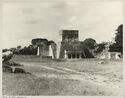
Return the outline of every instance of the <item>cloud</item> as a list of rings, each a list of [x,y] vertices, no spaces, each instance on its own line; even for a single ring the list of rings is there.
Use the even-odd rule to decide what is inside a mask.
[[[57,42],[59,37],[59,30],[64,29],[75,29],[79,30],[80,38],[80,40],[84,40],[85,38],[90,37],[94,38],[99,42],[104,41],[111,40],[115,33],[115,29],[116,29],[118,25],[122,23],[122,2],[118,0],[113,1],[111,0],[92,2],[88,0],[86,0],[86,2],[81,1],[77,1],[73,2],[69,1],[54,2],[54,3],[50,2],[32,3],[5,3],[3,6],[3,31],[4,43],[4,47],[17,46],[18,44],[25,45],[33,38],[40,37],[48,38],[49,40],[53,40]],[[16,41],[18,40],[19,42]]]
[[[77,16],[72,16],[70,20],[68,21],[73,22],[77,19]]]

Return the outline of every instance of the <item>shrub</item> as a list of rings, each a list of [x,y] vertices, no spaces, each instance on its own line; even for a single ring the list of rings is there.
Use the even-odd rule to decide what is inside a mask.
[[[6,62],[10,60],[13,56],[13,54],[7,54],[9,55],[4,55],[2,56],[3,62]]]
[[[13,66],[23,66],[23,65],[15,62],[9,61],[5,63],[8,65]]]
[[[20,68],[15,68],[14,73],[26,73],[26,71],[24,69]]]
[[[2,67],[3,71],[3,72],[7,72],[12,73],[13,71],[11,67],[9,66],[4,66]]]

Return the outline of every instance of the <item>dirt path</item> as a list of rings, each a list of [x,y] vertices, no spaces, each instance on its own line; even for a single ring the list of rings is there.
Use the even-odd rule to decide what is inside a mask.
[[[67,73],[67,74],[69,73],[65,71],[60,69],[53,68],[53,67],[41,66],[41,68],[43,68],[47,70],[50,70],[62,73]]]
[[[58,67],[58,69],[56,69],[55,67],[55,71],[62,72],[71,73],[73,72],[74,74],[63,75],[53,74],[41,74],[37,75],[39,74],[35,75],[38,77],[53,78],[66,79],[77,80],[83,83],[87,83],[86,82],[96,85],[100,87],[104,87],[102,89],[106,90],[110,92],[112,92],[113,95],[121,95],[122,87],[123,86],[119,84],[121,83],[120,80],[113,78],[115,79],[110,79],[106,77],[100,75],[96,75],[82,72],[78,72],[78,71],[66,68]],[[54,68],[41,66],[42,68],[46,68],[50,70],[53,70]]]
[[[77,80],[83,83],[87,83],[86,82],[90,83],[94,85],[97,85],[99,87],[103,87],[101,88],[107,90],[112,93],[112,95],[120,95],[122,94],[121,90],[122,92],[122,87],[121,82],[123,81],[117,78],[110,78],[102,75],[90,73],[84,72],[80,72],[76,70],[71,69],[62,67],[50,67],[37,64],[39,65],[36,65],[40,68],[45,69],[49,71],[55,71],[59,73],[63,73],[64,74],[51,73],[53,74],[34,73],[34,75],[38,77],[53,78],[66,79]],[[26,66],[30,66],[32,65],[28,64],[25,63]]]

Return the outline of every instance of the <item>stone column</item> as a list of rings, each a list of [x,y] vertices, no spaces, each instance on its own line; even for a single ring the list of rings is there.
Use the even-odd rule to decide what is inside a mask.
[[[77,53],[75,53],[75,58],[77,58]]]
[[[72,53],[71,55],[71,60],[72,58]]]
[[[112,53],[108,52],[108,59],[111,59],[111,54]]]
[[[116,53],[115,56],[116,59],[120,59],[119,54]]]
[[[54,58],[53,51],[51,45],[49,45],[49,56],[53,57],[51,58],[53,59]]]
[[[67,52],[68,51],[64,50],[64,58],[67,59]]]
[[[81,52],[79,55],[79,59],[81,59]]]
[[[39,51],[39,47],[38,45],[37,52],[37,56],[41,55],[40,54]]]
[[[57,45],[57,58],[59,58],[60,54],[61,42],[58,42]]]

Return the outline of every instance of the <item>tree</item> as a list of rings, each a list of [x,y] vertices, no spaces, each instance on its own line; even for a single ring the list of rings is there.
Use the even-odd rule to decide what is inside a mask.
[[[55,42],[51,40],[52,41],[48,41],[48,45],[52,45],[51,46],[53,53],[54,58],[56,58],[56,56],[57,46]]]
[[[123,45],[122,46],[123,42],[123,25],[121,25],[117,28],[116,32],[117,31],[115,38],[116,45],[117,43],[121,48]]]
[[[85,39],[83,43],[90,49],[94,49],[96,45],[96,41],[95,40],[91,38],[86,38],[88,39]]]
[[[7,49],[2,49],[2,52],[7,52],[9,50]]]
[[[94,56],[93,52],[97,44],[95,40],[91,38],[89,38],[85,39],[82,43],[81,48],[85,53],[86,58],[94,58]]]
[[[118,32],[114,34],[116,34],[115,39],[115,44],[114,42],[111,46],[110,44],[109,51],[112,52],[121,52],[123,55],[123,25],[121,25],[123,24],[119,25],[116,31]]]
[[[52,40],[50,41],[48,41],[49,46],[50,45],[53,44],[57,44]]]
[[[27,48],[26,46],[20,50],[17,54],[22,55],[36,55],[37,53],[37,47],[32,46],[34,45],[29,45]]]
[[[16,50],[16,48],[10,48],[10,51],[14,53]]]
[[[3,63],[6,62],[7,62],[13,57],[13,53],[9,51],[6,51],[8,52],[4,52],[6,53],[2,55]]]
[[[97,53],[99,53],[103,51],[106,47],[105,48],[106,43],[105,42],[101,42],[103,43],[97,44],[97,46],[94,52]]]
[[[38,46],[43,44],[44,43],[48,44],[48,40],[47,39],[37,38],[36,39],[32,39],[31,44],[32,42],[32,45]]]
[[[17,49],[21,49],[21,48],[20,44],[18,47],[17,45]]]

